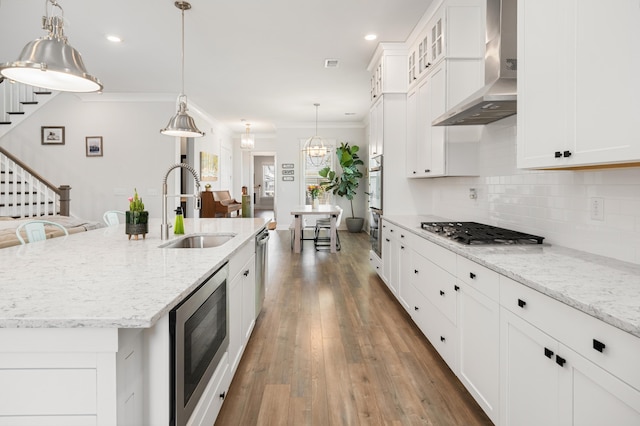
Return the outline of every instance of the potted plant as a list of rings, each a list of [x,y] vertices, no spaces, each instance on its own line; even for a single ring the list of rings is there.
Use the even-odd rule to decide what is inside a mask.
[[[330,191],[335,195],[345,197],[350,201],[351,211],[351,217],[344,219],[349,232],[361,232],[365,218],[359,217],[355,217],[353,206],[353,199],[356,194],[356,190],[363,175],[357,166],[365,164],[359,158],[358,154],[359,148],[357,145],[350,146],[349,143],[341,142],[341,146],[335,149],[342,172],[340,176],[328,166],[319,171],[319,175],[328,180],[321,185],[328,191]]]
[[[129,198],[129,210],[125,212],[126,219],[125,226],[125,233],[129,236],[129,240],[133,234],[136,240],[138,239],[138,235],[142,235],[144,240],[148,231],[148,212],[144,210],[144,205],[136,190],[138,189],[134,189],[134,196]]]

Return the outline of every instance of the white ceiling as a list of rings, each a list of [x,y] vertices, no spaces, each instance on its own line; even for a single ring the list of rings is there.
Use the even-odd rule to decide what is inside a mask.
[[[315,122],[315,103],[319,103],[319,121],[337,123],[361,122],[366,116],[369,105],[369,74],[367,68],[378,42],[404,42],[433,0],[191,0],[192,9],[185,12],[185,91],[189,101],[236,132],[244,130],[241,119],[247,119],[255,133],[271,132],[284,125],[307,124]],[[71,45],[81,52],[88,72],[103,81],[105,93],[129,92],[178,95],[181,87],[180,70],[181,17],[172,0],[58,0],[65,13],[65,32]],[[44,35],[40,22],[45,9],[45,0],[0,0],[0,62],[14,61],[26,43]],[[113,44],[105,39],[106,34],[116,34],[124,38],[121,44]],[[324,69],[324,60],[339,59],[339,68]],[[364,35],[374,32],[379,39],[372,42],[364,40]]]

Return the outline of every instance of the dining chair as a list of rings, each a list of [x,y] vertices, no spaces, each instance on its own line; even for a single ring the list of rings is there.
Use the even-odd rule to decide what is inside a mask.
[[[330,238],[331,222],[331,218],[326,219],[321,219],[316,222],[314,233],[314,244],[317,251],[330,248]],[[341,250],[341,245],[337,229],[340,225],[343,213],[343,208],[336,206],[339,212],[336,221],[336,250]],[[327,236],[321,236],[322,229],[327,231]]]
[[[303,243],[305,240],[310,241],[312,240],[315,241],[315,235],[310,238],[304,238],[304,230],[312,230],[315,234],[315,228],[313,225],[309,225],[306,218],[302,217],[301,233],[300,237],[301,251],[303,248]],[[294,245],[295,223],[295,219],[291,222],[290,228],[291,234],[291,248],[293,251]]]
[[[27,239],[29,243],[38,241],[47,240],[45,225],[50,225],[58,228],[64,232],[65,236],[70,235],[65,227],[58,223],[45,220],[33,220],[20,224],[16,229],[16,234],[17,238],[22,245],[27,243],[21,234],[22,229],[24,229]]]
[[[125,214],[125,212],[116,210],[109,210],[111,211],[106,211],[103,215],[103,219],[106,225],[109,226],[116,226],[123,222],[121,222],[121,216],[124,220]]]

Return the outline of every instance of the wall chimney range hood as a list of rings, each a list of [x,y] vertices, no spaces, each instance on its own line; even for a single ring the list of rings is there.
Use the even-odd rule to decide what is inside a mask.
[[[484,125],[512,115],[517,112],[517,0],[487,0],[486,23],[485,82],[485,86],[461,102],[433,121],[433,126]]]

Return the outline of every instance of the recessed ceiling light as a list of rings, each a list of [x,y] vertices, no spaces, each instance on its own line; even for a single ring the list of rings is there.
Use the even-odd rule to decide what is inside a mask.
[[[356,115],[356,113],[354,112],[346,112],[344,113],[347,117],[348,116]]]
[[[373,40],[377,39],[377,35],[375,34],[369,34],[364,37],[365,39],[365,40],[369,41],[373,41]]]
[[[119,43],[122,42],[122,38],[118,37],[120,36],[112,35],[107,35],[106,37],[108,41],[115,43]]]

